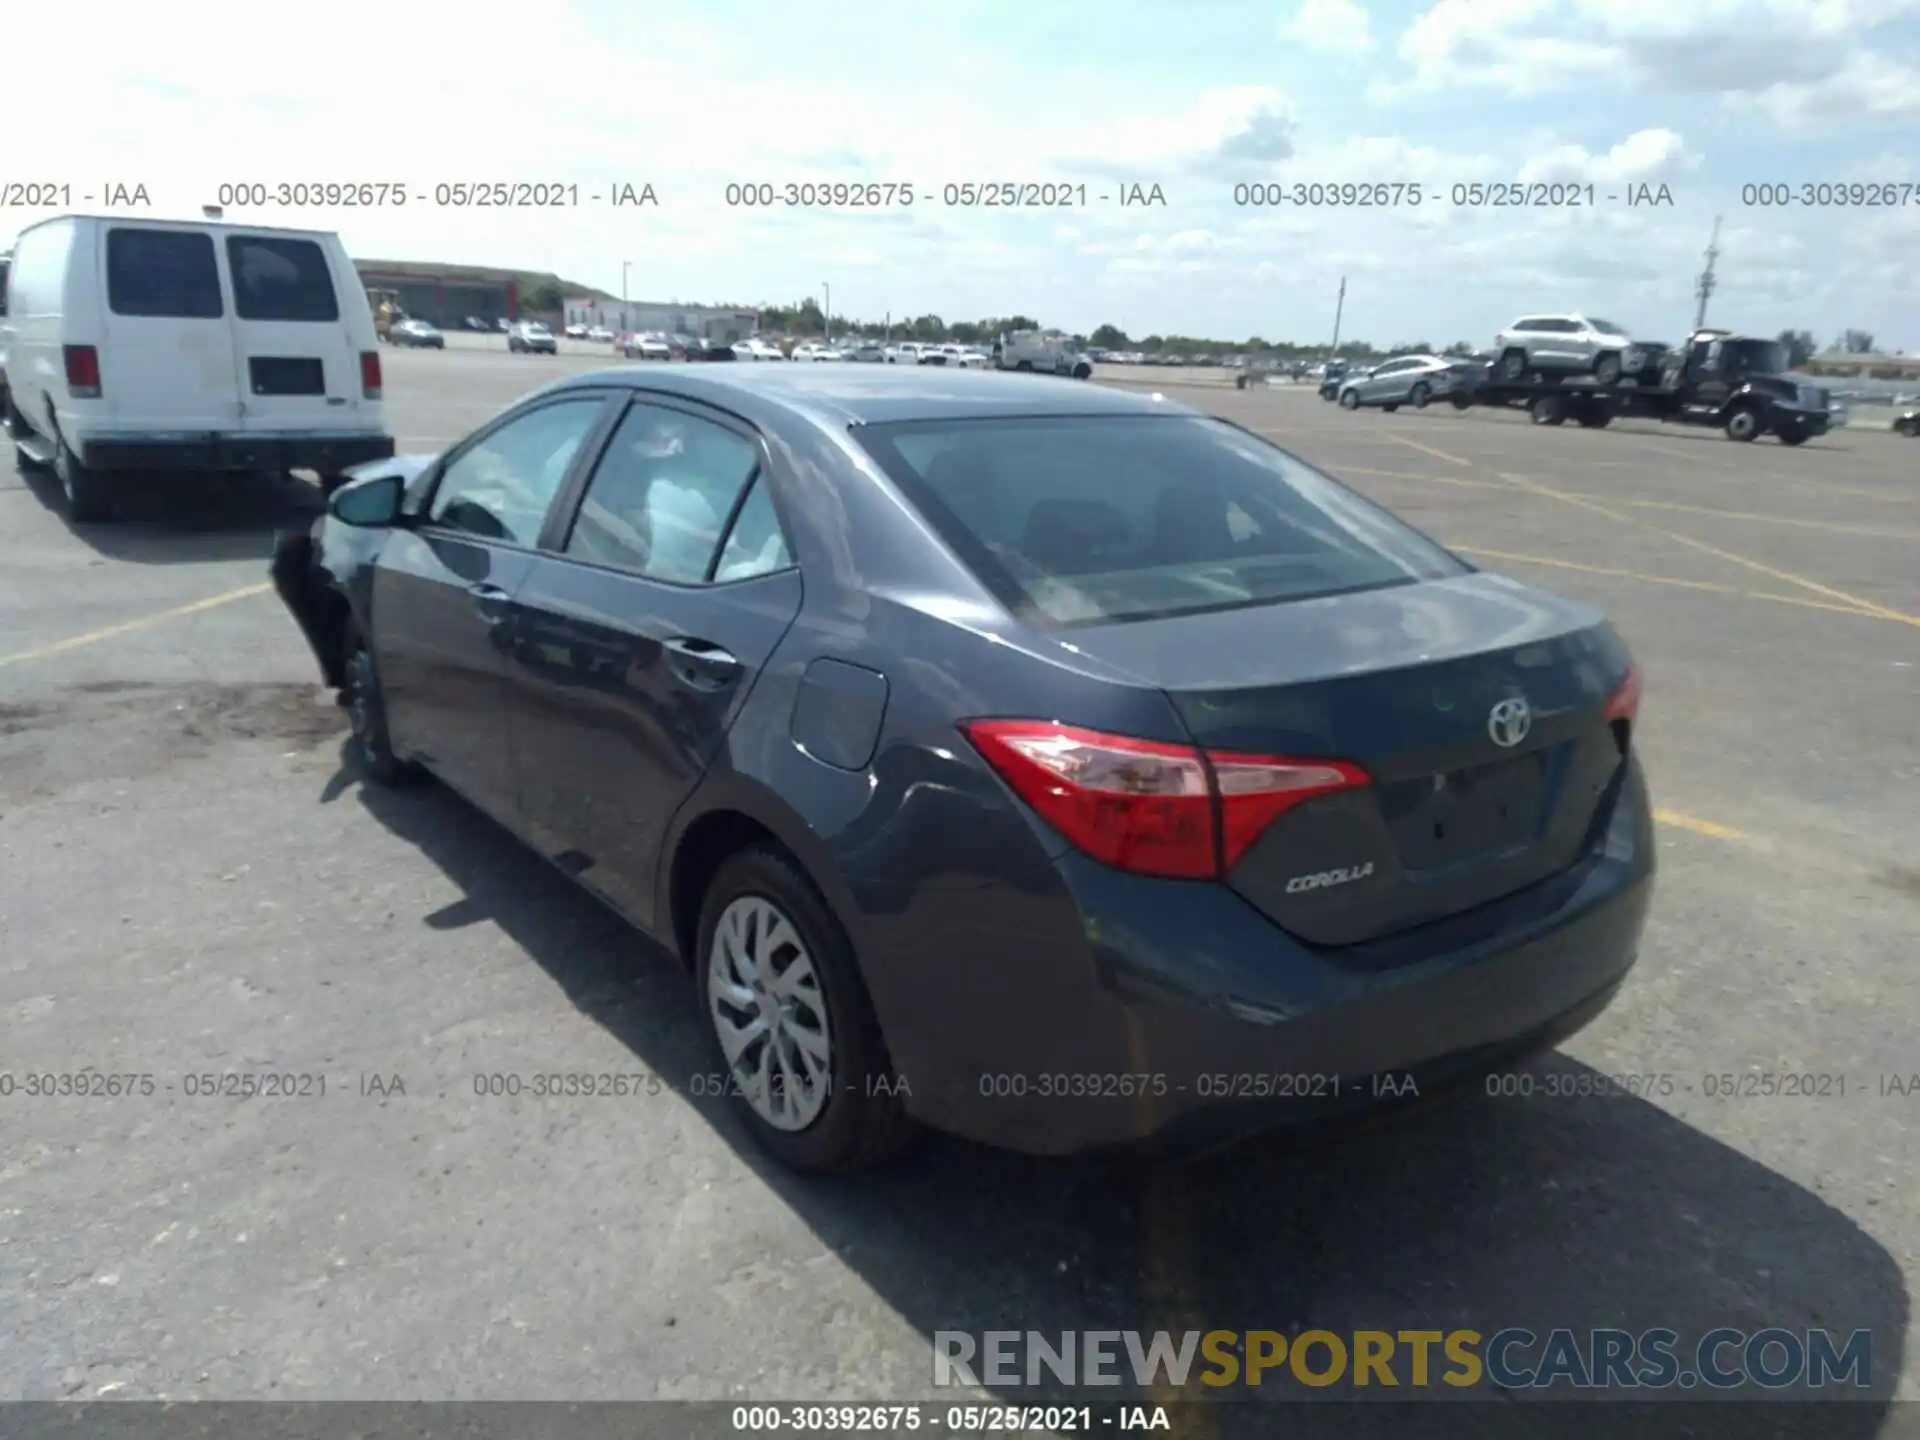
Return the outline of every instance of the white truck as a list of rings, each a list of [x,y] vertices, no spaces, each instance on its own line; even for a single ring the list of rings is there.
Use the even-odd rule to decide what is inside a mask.
[[[1003,335],[994,348],[993,356],[995,369],[1054,374],[1079,379],[1089,379],[1093,371],[1092,363],[1067,335],[1058,331],[1017,330]]]

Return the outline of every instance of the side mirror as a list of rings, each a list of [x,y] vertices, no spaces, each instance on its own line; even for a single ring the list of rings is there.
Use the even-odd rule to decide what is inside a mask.
[[[399,522],[406,486],[401,476],[388,474],[368,477],[350,482],[336,491],[328,501],[330,515],[346,524],[368,528],[391,527]]]

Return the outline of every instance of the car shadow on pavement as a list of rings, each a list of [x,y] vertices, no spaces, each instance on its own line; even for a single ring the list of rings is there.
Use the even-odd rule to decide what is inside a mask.
[[[1880,1433],[1901,1373],[1909,1304],[1899,1263],[1875,1240],[1816,1194],[1640,1098],[1544,1098],[1470,1098],[1316,1140],[1262,1141],[1186,1164],[1115,1158],[1034,1159],[930,1135],[894,1167],[841,1178],[800,1177],[764,1157],[722,1100],[685,1098],[839,1258],[929,1341],[939,1332],[1030,1331],[1187,1331],[1526,1330],[1673,1329],[1683,1365],[1708,1331],[1828,1328],[1839,1348],[1856,1329],[1872,1335],[1867,1389],[1794,1390],[1784,1403],[1689,1402],[1699,1391],[1668,1389],[1669,1401],[1594,1429],[1593,1406],[1559,1407],[1511,1430],[1512,1403],[1486,1404],[1487,1434],[1662,1434],[1684,1412],[1687,1435],[1867,1437]],[[435,928],[494,923],[551,975],[575,1005],[666,1082],[716,1070],[685,969],[440,785],[397,791],[359,785],[356,796],[372,817],[439,866],[462,897],[420,921]],[[1260,1387],[1203,1392],[1217,1404],[1207,1434],[1272,1434],[1279,1416],[1260,1401],[1354,1399],[1351,1387],[1306,1388],[1277,1371]],[[1073,1392],[988,1385],[1003,1403],[1109,1403],[1143,1398],[1130,1386]],[[1598,1076],[1557,1054],[1534,1068],[1535,1090],[1589,1091]],[[1392,1402],[1362,1406],[1371,1422],[1389,1421]],[[349,790],[345,761],[322,800]]]
[[[255,559],[265,562],[271,555],[277,531],[305,530],[324,507],[319,486],[284,472],[265,473],[129,475],[116,488],[113,518],[100,522],[69,526],[73,534],[106,558],[138,564],[183,564]],[[20,477],[43,505],[64,517],[64,505],[57,480],[46,472],[24,473]]]

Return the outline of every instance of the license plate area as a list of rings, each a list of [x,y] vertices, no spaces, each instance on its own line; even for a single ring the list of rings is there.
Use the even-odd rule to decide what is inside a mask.
[[[319,358],[303,357],[257,357],[249,357],[249,376],[251,393],[256,396],[284,397],[293,396],[324,396],[326,392],[323,362]]]
[[[1546,785],[1546,753],[1535,753],[1459,770],[1398,781],[1379,787],[1379,804],[1406,873],[1440,871],[1525,845],[1537,836]]]

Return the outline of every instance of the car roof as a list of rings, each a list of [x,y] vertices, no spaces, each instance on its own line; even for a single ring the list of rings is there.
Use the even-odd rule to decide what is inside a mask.
[[[748,367],[676,367],[666,372],[637,372],[627,368],[583,373],[558,381],[545,394],[568,389],[617,387],[673,395],[727,409],[747,409],[769,405],[835,426],[993,417],[1200,415],[1198,410],[1158,394],[1105,387],[1083,381],[990,371],[757,365]]]

